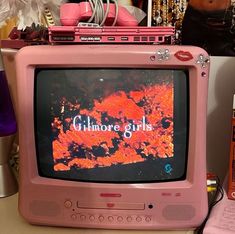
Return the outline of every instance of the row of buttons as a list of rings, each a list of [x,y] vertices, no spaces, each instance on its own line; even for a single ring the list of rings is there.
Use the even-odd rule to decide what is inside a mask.
[[[151,222],[151,217],[149,216],[143,216],[145,217],[139,216],[129,216],[125,217],[121,216],[112,216],[110,215],[106,217],[102,215],[99,215],[96,219],[96,216],[95,215],[77,214],[75,214],[75,213],[71,215],[71,219],[74,220],[87,221],[85,220],[93,222],[96,221],[102,222],[106,220],[106,221],[113,222],[129,222],[127,223],[134,222],[143,222],[143,221],[148,223]]]

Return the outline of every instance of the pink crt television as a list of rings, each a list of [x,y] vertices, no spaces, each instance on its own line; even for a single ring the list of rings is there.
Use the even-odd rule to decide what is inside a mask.
[[[16,56],[20,154],[19,212],[29,223],[42,225],[114,229],[194,229],[202,223],[208,212],[206,180],[206,120],[209,58],[206,52],[198,47],[170,45],[85,45],[58,45],[30,46],[20,49]]]

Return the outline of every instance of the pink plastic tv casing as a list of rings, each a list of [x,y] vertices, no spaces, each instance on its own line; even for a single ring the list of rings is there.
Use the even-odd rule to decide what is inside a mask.
[[[208,80],[208,66],[203,66],[207,55],[205,51],[196,47],[168,45],[73,45],[69,46],[33,46],[25,47],[18,52],[16,56],[17,83],[19,112],[20,168],[19,203],[19,212],[29,223],[43,225],[115,229],[179,229],[194,228],[201,224],[208,211],[206,181],[206,111]],[[188,69],[189,73],[190,117],[187,172],[185,180],[170,182],[133,184],[92,183],[54,179],[42,177],[38,174],[35,146],[34,123],[34,68],[51,68],[53,67],[59,68],[80,67],[87,68],[91,67],[134,68],[151,68]]]
[[[79,22],[86,22],[92,15],[92,10],[89,2],[83,2],[79,3],[66,3],[60,6],[60,20],[62,25],[65,26],[77,26]],[[135,18],[135,17],[130,14],[127,9],[121,6],[118,6],[118,13],[116,25],[121,26],[137,26],[138,22]],[[105,22],[105,25],[112,25],[113,22],[115,17],[116,8],[115,4],[110,4],[109,12],[107,18]],[[107,4],[104,4],[104,8],[106,11]]]

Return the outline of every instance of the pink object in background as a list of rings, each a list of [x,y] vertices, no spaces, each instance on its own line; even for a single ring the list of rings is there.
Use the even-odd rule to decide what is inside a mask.
[[[82,2],[77,4],[75,3],[66,3],[60,6],[60,20],[62,25],[65,26],[77,26],[79,22],[85,22],[90,19],[93,13],[89,2]],[[138,22],[135,18],[135,17],[131,15],[127,9],[121,6],[118,6],[118,10],[117,19],[116,25],[121,26],[137,26]],[[112,25],[115,19],[116,9],[116,8],[115,4],[110,4],[109,7],[109,11],[107,17],[105,21],[105,25]],[[104,4],[104,10],[106,10],[108,4]]]

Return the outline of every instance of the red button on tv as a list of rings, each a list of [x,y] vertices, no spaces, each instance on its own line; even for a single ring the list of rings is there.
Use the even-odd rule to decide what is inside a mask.
[[[107,207],[110,208],[112,208],[116,205],[113,203],[107,203]]]

